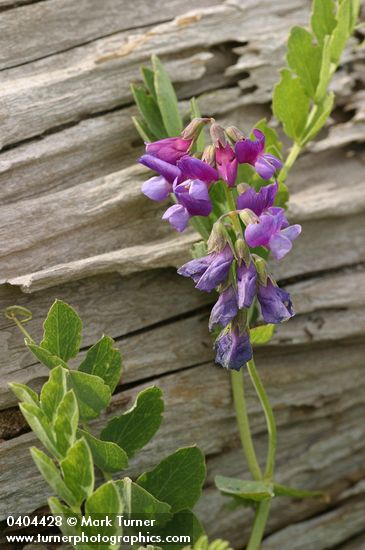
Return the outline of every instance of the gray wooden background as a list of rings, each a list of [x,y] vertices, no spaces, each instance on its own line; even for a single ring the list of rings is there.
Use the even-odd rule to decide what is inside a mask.
[[[163,208],[142,196],[139,189],[147,171],[134,164],[143,147],[129,119],[135,113],[129,88],[130,81],[139,79],[138,67],[154,52],[165,62],[178,91],[183,111],[193,93],[198,96],[203,113],[248,130],[261,116],[270,117],[270,94],[284,60],[285,42],[291,25],[308,22],[309,0],[154,0],[0,0],[0,203],[1,309],[16,303],[32,309],[35,318],[28,326],[35,338],[41,337],[41,321],[55,297],[65,300],[77,309],[84,321],[83,350],[104,332],[115,338],[126,360],[123,380],[107,415],[128,408],[138,390],[155,382],[165,391],[166,409],[164,426],[132,468],[132,473],[149,466],[180,445],[198,443],[206,454],[209,474],[205,491],[197,511],[211,536],[227,537],[237,549],[243,548],[252,518],[249,510],[230,511],[213,486],[214,474],[247,475],[234,420],[228,374],[214,365],[207,320],[211,297],[195,290],[191,282],[176,275],[175,267],[189,257],[189,247],[197,236],[191,232],[178,236],[160,219]],[[365,328],[365,224],[364,143],[365,133],[364,50],[359,49],[360,35],[350,43],[332,86],[337,94],[337,106],[326,129],[297,164],[288,181],[291,190],[290,219],[303,225],[303,232],[289,258],[273,267],[275,275],[293,295],[297,317],[279,328],[270,346],[257,352],[257,362],[276,412],[279,428],[277,481],[301,487],[328,489],[332,502],[275,500],[263,548],[273,550],[359,549],[365,547],[365,378],[364,374]],[[7,384],[12,380],[39,386],[46,372],[24,349],[20,332],[1,316],[0,416],[1,518],[8,512],[31,512],[43,506],[49,492],[32,463],[27,447],[36,442],[23,422]],[[248,396],[253,427],[261,457],[265,451],[265,423],[252,390]]]

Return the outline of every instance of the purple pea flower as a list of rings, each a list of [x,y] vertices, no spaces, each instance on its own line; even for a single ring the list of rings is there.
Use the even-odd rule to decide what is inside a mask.
[[[232,286],[230,286],[220,294],[218,299],[211,312],[209,323],[209,330],[211,330],[217,325],[221,325],[224,327],[226,327],[238,313],[238,309],[236,292]]]
[[[180,169],[185,179],[197,179],[202,181],[208,184],[212,183],[218,180],[219,178],[217,171],[213,167],[207,163],[197,158],[186,155],[177,162],[178,169]]]
[[[162,201],[166,199],[173,190],[172,184],[167,181],[163,176],[154,176],[143,183],[142,188],[142,193],[152,200],[157,201]]]
[[[192,139],[184,139],[180,137],[172,137],[163,139],[150,143],[146,143],[146,153],[150,155],[154,156],[164,161],[175,165],[178,160],[182,157],[187,154],[192,142]]]
[[[247,208],[254,212],[258,217],[264,212],[274,205],[275,198],[278,191],[278,183],[276,180],[274,183],[266,186],[261,187],[257,193],[254,189],[250,187],[242,194],[238,196],[237,201],[237,207],[240,211]]]
[[[233,259],[233,254],[229,245],[226,245],[224,249],[220,252],[213,252],[204,257],[191,260],[178,269],[178,274],[187,277],[191,277],[196,284],[196,288],[203,291],[210,292],[220,284],[227,278]]]
[[[238,162],[241,163],[247,163],[253,166],[258,174],[264,179],[269,180],[277,170],[282,168],[282,162],[275,156],[268,153],[264,153],[265,145],[265,135],[258,129],[256,128],[252,131],[256,139],[252,140],[248,138],[238,141],[235,146],[235,150]]]
[[[178,232],[183,232],[186,228],[189,222],[190,217],[189,213],[185,207],[179,204],[175,204],[168,208],[165,212],[162,217],[163,220],[167,220]]]
[[[216,151],[215,158],[217,167],[219,174],[224,181],[231,187],[235,185],[237,175],[238,163],[236,156],[232,148],[227,142],[225,146],[219,143],[218,148],[217,146]]]
[[[253,354],[247,330],[241,330],[238,324],[234,323],[228,331],[225,330],[221,332],[216,341],[214,347],[216,354],[215,362],[227,369],[233,369],[239,371],[241,367],[245,366],[247,362],[251,359]]]
[[[171,184],[177,179],[181,182],[182,176],[181,170],[176,166],[149,154],[145,154],[139,158],[139,162],[152,170],[156,172]]]
[[[185,230],[191,216],[208,216],[212,209],[212,205],[209,196],[207,185],[203,182],[199,180],[187,180],[179,184],[174,184],[173,189],[177,200],[179,204],[176,204],[167,209],[162,218],[162,219],[167,220],[177,231],[181,232]]]
[[[247,244],[253,248],[263,246],[270,249],[275,259],[280,260],[291,250],[293,241],[297,238],[301,231],[301,225],[296,225],[290,226],[285,216],[285,212],[282,208],[273,206],[278,189],[278,182],[262,187],[257,193],[251,187],[238,197],[237,202],[237,208],[241,210],[248,208],[253,211],[259,218],[257,223],[248,224],[245,231],[245,237]]]
[[[237,279],[237,300],[239,309],[245,308],[249,308],[251,306],[256,294],[257,280],[257,272],[254,264],[252,261],[248,267],[243,263],[239,266],[238,266],[236,271]]]
[[[258,285],[258,299],[260,304],[263,317],[266,323],[271,323],[278,324],[289,319],[295,314],[292,307],[292,304],[289,293],[281,289],[268,278],[266,287],[262,285]]]
[[[283,209],[279,208],[271,207],[259,217],[259,222],[250,224],[246,227],[245,234],[245,238],[248,245],[254,248],[261,246],[267,247],[271,250],[272,254],[276,260],[280,260],[291,250],[293,241],[298,237],[301,232],[301,226],[298,224],[289,226]]]

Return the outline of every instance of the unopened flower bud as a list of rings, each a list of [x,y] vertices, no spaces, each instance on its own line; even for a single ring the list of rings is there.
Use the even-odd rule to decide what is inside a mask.
[[[209,123],[211,119],[209,118],[205,118],[197,117],[192,120],[181,133],[181,137],[188,140],[191,139],[191,140],[195,140],[199,137],[200,133],[203,128],[205,124]]]
[[[258,277],[260,284],[266,287],[267,286],[268,274],[267,264],[265,260],[259,256],[255,255],[253,255],[253,257],[258,276]]]
[[[237,128],[234,126],[229,126],[228,128],[227,126],[226,132],[227,136],[235,143],[244,139],[245,139],[245,137],[243,133]]]
[[[257,215],[251,210],[247,208],[242,210],[239,213],[240,218],[246,226],[250,224],[257,223],[259,220]]]
[[[249,266],[251,261],[251,257],[249,248],[243,238],[240,237],[236,240],[235,245],[235,250],[237,257],[239,260],[243,260],[247,267],[248,266]]]
[[[227,236],[225,228],[222,222],[218,220],[218,221],[214,223],[211,233],[208,240],[208,251],[211,252],[215,251],[218,252],[222,251],[225,247],[227,242]]]
[[[220,145],[224,147],[226,146],[227,142],[227,141],[224,128],[220,125],[216,123],[213,123],[210,128],[210,134],[213,142],[216,147]]]
[[[203,152],[202,158],[202,162],[203,161],[212,166],[215,166],[215,146],[213,145],[210,145],[206,146]]]

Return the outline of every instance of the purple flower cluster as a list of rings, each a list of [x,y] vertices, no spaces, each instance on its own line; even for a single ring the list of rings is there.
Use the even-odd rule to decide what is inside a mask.
[[[294,315],[289,294],[279,288],[268,272],[260,251],[262,247],[270,251],[276,260],[280,260],[291,250],[293,241],[302,232],[299,225],[289,225],[284,209],[274,205],[279,183],[275,182],[260,188],[257,193],[251,186],[238,194],[235,210],[220,217],[235,216],[239,227],[239,233],[220,219],[213,228],[209,252],[206,256],[191,260],[178,270],[179,274],[193,279],[197,289],[207,292],[218,289],[219,297],[211,312],[209,324],[210,331],[220,325],[223,329],[215,341],[216,362],[226,368],[240,370],[252,356],[247,319],[247,311],[258,303],[265,323],[281,323]],[[222,179],[229,188],[235,187],[239,163],[249,163],[263,179],[270,180],[282,166],[281,161],[275,156],[265,152],[265,136],[259,129],[253,129],[254,139],[245,138],[239,131],[233,128],[230,133],[214,123],[211,127],[212,144],[206,148],[203,154],[193,156],[191,152],[203,125],[212,119],[195,119],[180,137],[163,139],[146,145],[146,153],[138,161],[159,174],[143,183],[142,192],[152,200],[162,201],[172,195],[174,202],[162,216],[178,231],[184,231],[192,216],[209,216],[212,211],[212,204],[209,194],[210,186]],[[214,230],[219,225],[221,233],[218,239]],[[239,254],[238,239],[244,252]]]

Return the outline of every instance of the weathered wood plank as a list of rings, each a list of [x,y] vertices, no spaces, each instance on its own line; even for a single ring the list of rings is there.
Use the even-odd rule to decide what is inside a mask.
[[[312,489],[325,489],[331,498],[330,504],[319,500],[308,499],[304,500],[281,498],[273,501],[266,533],[277,532],[278,536],[289,525],[315,516],[334,506],[340,506],[345,503],[353,484],[364,477],[363,463],[364,459],[364,450],[355,445],[355,441],[346,441],[350,448],[343,454],[341,447],[344,443],[343,437],[346,432],[357,428],[355,414],[351,413],[339,428],[341,435],[329,435],[334,420],[325,419],[314,424],[301,423],[291,427],[284,427],[279,431],[282,436],[279,447],[276,479],[278,483],[288,484],[293,487]],[[208,527],[211,538],[222,536],[231,541],[235,548],[242,548],[249,535],[254,515],[251,510],[240,508],[231,512],[227,508],[228,499],[217,494],[213,484],[214,476],[218,474],[250,479],[249,473],[242,460],[242,450],[236,449],[224,454],[208,459],[208,485],[196,509],[199,516]],[[265,456],[265,440],[259,436],[255,441],[255,446],[261,456]],[[323,465],[313,469],[313,460],[323,461]],[[288,543],[287,550],[291,550],[290,539],[283,537],[282,543]],[[322,441],[327,448],[319,446],[315,441]],[[329,465],[328,460],[328,448],[332,454]],[[343,472],[347,472],[347,477],[343,477]],[[282,549],[282,545],[275,547]]]
[[[95,113],[116,108],[131,101],[129,82],[138,76],[138,66],[153,53],[168,57],[174,51],[174,59],[166,63],[174,81],[180,82],[197,80],[201,82],[211,55],[206,56],[207,50],[219,44],[230,43],[233,37],[238,42],[246,42],[260,37],[265,41],[266,31],[276,27],[288,29],[291,24],[297,23],[301,13],[307,11],[299,0],[285,0],[278,5],[265,0],[259,4],[250,2],[241,6],[231,3],[196,11],[192,14],[176,18],[173,22],[160,25],[134,36],[125,31],[76,49],[20,67],[3,71],[4,85],[1,90],[2,117],[1,146],[41,134],[48,130]],[[222,84],[232,78],[223,74]],[[256,22],[260,20],[260,33],[257,32]],[[192,51],[198,52],[195,57],[189,57]],[[207,89],[211,89],[207,78]]]
[[[6,204],[64,189],[131,166],[143,150],[143,145],[130,118],[137,110],[133,107],[127,107],[105,115],[96,116],[85,120],[73,126],[0,153],[0,204]],[[227,124],[238,123],[239,119],[244,120],[244,127],[247,131],[259,120],[265,117],[270,118],[270,109],[266,106],[254,106],[238,108],[240,93],[238,87],[219,90],[204,94],[198,101],[205,114],[213,115],[217,120]],[[186,113],[189,107],[187,102],[180,102],[182,113]]]
[[[158,244],[159,240],[173,234],[169,224],[160,221],[164,209],[163,205],[153,204],[140,193],[140,186],[147,173],[137,166],[111,175],[36,199],[18,202],[15,212],[8,205],[0,207],[2,244],[0,250],[3,264],[1,281],[21,286],[27,291],[35,290],[107,271],[126,273],[151,267],[171,265],[177,255],[186,260],[194,237],[185,236]],[[292,198],[292,208],[288,215],[297,222],[303,222],[303,232],[289,258],[285,258],[280,264],[272,264],[273,272],[278,279],[349,265],[363,261],[365,256],[365,228],[362,220],[365,207],[365,194],[363,184],[354,182],[349,192],[338,184],[325,184],[317,186],[318,201],[314,200],[312,190],[306,190]],[[71,245],[76,239],[80,245],[76,248]],[[336,230],[341,218],[341,233]],[[179,250],[173,251],[178,242]],[[151,242],[151,233],[156,243]],[[334,249],[334,235],[337,241]]]
[[[138,154],[138,150],[133,144],[138,138],[131,119],[132,114],[136,114],[134,109],[127,108],[116,112],[88,119],[72,127],[11,149],[0,154],[0,180],[1,188],[0,195],[2,204],[10,203],[60,190],[114,172],[131,165]]]
[[[192,283],[170,272],[163,271],[121,279],[115,276],[86,280],[27,296],[14,289],[2,289],[2,304],[6,306],[17,303],[33,310],[34,320],[28,326],[36,341],[41,339],[41,320],[55,296],[65,299],[78,310],[84,322],[83,347],[87,347],[93,343],[105,332],[118,339],[117,344],[125,358],[124,382],[129,382],[191,366],[213,358],[212,341],[208,333],[207,323],[208,311],[196,315],[193,310],[214,301],[214,296],[195,291]],[[355,269],[319,277],[286,287],[291,293],[297,315],[291,322],[278,327],[270,346],[285,346],[278,351],[285,355],[287,347],[349,339],[364,338],[365,279],[363,270]],[[46,372],[25,349],[19,330],[4,319],[0,324],[0,339],[6,354],[0,358],[2,377],[0,384],[0,410],[15,404],[15,397],[8,391],[7,383],[13,381],[38,386]],[[191,314],[187,319],[174,320],[175,316]],[[159,327],[153,325],[162,321],[167,323]],[[127,335],[138,330],[138,334]],[[340,314],[342,323],[337,322]],[[173,296],[173,306],[169,296]]]
[[[219,3],[219,0],[192,0],[182,3],[178,0],[173,0],[166,3],[162,0],[155,1],[153,10],[148,9],[144,0],[105,0],[101,2],[97,0],[48,0],[4,12],[0,16],[0,69],[21,64],[73,48],[101,37],[122,31],[154,24],[166,21],[183,13],[192,8],[201,8]],[[21,24],[22,41],[18,39]],[[5,5],[9,5],[9,0],[5,0]]]
[[[330,549],[335,547],[350,538],[364,531],[365,501],[363,492],[357,499],[353,499],[332,511],[306,521],[288,527],[282,531],[267,538],[262,544],[262,548],[266,550],[276,550],[279,548],[283,550],[306,550],[309,548],[320,550]],[[359,550],[363,547],[356,546]]]
[[[83,335],[82,346],[87,347],[94,343],[105,333],[116,339],[140,330],[193,311],[209,302],[212,298],[204,293],[193,291],[190,281],[178,277],[174,271],[159,272],[158,270],[132,277],[121,278],[117,275],[105,276],[101,278],[93,278],[31,296],[26,296],[16,289],[1,289],[1,302],[3,308],[17,303],[31,309],[33,313],[33,319],[29,324],[29,329],[36,341],[40,341],[42,330],[42,321],[55,297],[63,299],[75,307],[83,320],[85,329]],[[44,376],[45,372],[24,349],[22,338],[9,321],[2,317],[0,321],[2,347],[5,353],[1,358],[1,401],[3,408],[9,405],[8,397],[13,402],[6,385],[20,368],[24,376],[24,380],[36,380]]]

